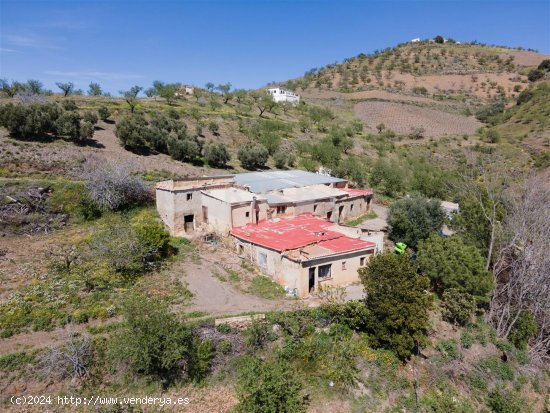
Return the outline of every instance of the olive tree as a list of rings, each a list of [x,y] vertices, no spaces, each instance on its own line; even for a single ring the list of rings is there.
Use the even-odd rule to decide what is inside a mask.
[[[57,82],[56,85],[62,92],[64,97],[65,97],[73,93],[74,89],[74,84],[71,82]]]

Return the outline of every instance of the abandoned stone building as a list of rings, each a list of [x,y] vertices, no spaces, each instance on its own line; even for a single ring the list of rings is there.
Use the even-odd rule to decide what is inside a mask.
[[[358,269],[365,266],[376,249],[375,243],[346,235],[341,226],[309,213],[290,218],[269,220],[234,228],[231,232],[237,253],[253,262],[263,271],[287,290],[300,297],[304,297],[323,286],[331,286],[344,285],[359,281]]]
[[[297,170],[245,173],[241,174],[191,178],[175,181],[171,180],[158,183],[156,187],[156,204],[161,217],[171,234],[175,236],[190,235],[199,229],[227,236],[232,228],[279,217],[292,217],[305,213],[311,213],[337,224],[362,215],[369,211],[373,194],[371,190],[350,189],[346,180],[329,176]]]
[[[381,249],[381,244],[368,241],[368,236],[357,229],[341,226],[344,221],[363,215],[369,211],[373,195],[372,190],[349,188],[346,180],[325,175],[295,170],[248,173],[207,177],[200,177],[160,182],[156,187],[156,203],[159,214],[173,236],[193,236],[211,233],[234,240],[237,254],[252,261],[267,275],[298,296],[303,297],[323,285],[341,285],[358,281],[357,270],[367,262],[371,254]]]

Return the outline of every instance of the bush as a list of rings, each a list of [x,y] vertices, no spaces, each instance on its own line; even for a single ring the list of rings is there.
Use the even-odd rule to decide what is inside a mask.
[[[85,121],[81,123],[80,128],[80,138],[83,140],[92,138],[94,133],[94,128],[93,124],[87,121]]]
[[[539,69],[532,69],[528,74],[528,79],[530,82],[534,82],[543,78],[544,76],[544,71],[543,71]]]
[[[74,140],[81,140],[80,124],[81,118],[79,114],[75,111],[65,111],[57,118],[56,123],[56,131],[58,136],[66,136]]]
[[[82,120],[86,122],[88,122],[93,125],[97,124],[98,120],[98,116],[95,112],[89,111],[85,111],[82,117]]]
[[[293,154],[291,152],[279,150],[273,155],[273,159],[276,167],[280,169],[284,168],[286,166],[292,167],[293,166],[295,162],[295,158]]]
[[[221,143],[216,144],[210,144],[205,146],[204,153],[204,157],[206,162],[212,167],[216,167],[220,168],[225,167],[230,160],[230,156],[225,145]]]
[[[254,349],[262,348],[268,341],[272,341],[275,337],[268,323],[260,320],[255,320],[245,331],[246,342],[248,346]]]
[[[124,318],[123,327],[112,336],[109,347],[111,357],[115,360],[127,364],[135,373],[143,375],[153,375],[169,382],[175,379],[182,374],[181,363],[191,358],[192,338],[190,330],[178,321],[174,315],[169,311],[167,303],[163,300],[133,294],[123,302],[121,311]]]
[[[518,318],[514,324],[508,338],[514,345],[517,348],[521,350],[525,350],[530,338],[537,334],[538,330],[538,325],[535,319],[532,314],[529,310],[522,310]]]
[[[427,331],[429,322],[428,311],[431,306],[432,298],[426,291],[429,287],[429,279],[417,273],[411,264],[410,258],[404,255],[397,255],[390,252],[372,257],[367,267],[359,270],[360,276],[367,295],[365,302],[370,315],[367,320],[367,328],[373,342],[374,347],[382,347],[393,351],[401,360],[409,357],[417,346],[422,346],[427,343]]]
[[[476,118],[481,121],[485,123],[491,123],[491,118],[504,112],[505,106],[505,101],[499,101],[494,103],[493,103],[482,108],[475,114]]]
[[[485,134],[485,140],[489,143],[498,143],[501,139],[499,132],[493,129],[488,129]]]
[[[461,339],[460,337],[462,347],[467,349],[471,347],[474,343],[474,337],[468,331],[464,330],[461,335]]]
[[[0,106],[0,125],[6,128],[13,137],[39,137],[44,135],[57,133],[56,121],[63,112],[58,105],[52,103],[24,105],[10,103]]]
[[[389,211],[388,222],[390,228],[389,233],[391,240],[403,242],[410,246],[415,247],[419,241],[428,238],[432,232],[439,232],[444,222],[445,214],[442,209],[438,200],[414,197],[400,199],[392,204]]]
[[[396,162],[388,161],[385,159],[378,159],[374,164],[369,177],[369,182],[382,193],[389,196],[394,196],[402,191],[404,188],[403,174],[400,165]]]
[[[202,381],[210,372],[212,365],[212,361],[215,355],[215,348],[211,340],[202,341],[196,338],[193,342],[193,349],[190,360],[189,376],[196,381]]]
[[[322,316],[327,318],[332,323],[337,323],[345,326],[355,331],[366,331],[368,326],[369,312],[366,304],[362,301],[350,301],[343,304],[326,304],[321,306],[319,310]]]
[[[429,277],[436,291],[441,294],[447,289],[451,288],[456,289],[460,293],[465,293],[473,295],[482,302],[487,300],[486,296],[494,286],[492,275],[485,268],[485,261],[476,247],[465,244],[462,238],[456,235],[446,238],[433,233],[428,239],[419,241],[416,263],[422,272]],[[453,294],[447,298],[463,301],[469,297],[461,297]]]
[[[437,349],[442,355],[446,362],[450,361],[460,359],[460,352],[457,343],[454,339],[444,340],[440,341],[437,345]]]
[[[494,356],[491,356],[481,360],[479,364],[479,369],[485,372],[489,372],[495,375],[497,379],[511,381],[514,379],[514,372],[511,366],[503,361],[498,357]]]
[[[152,199],[151,193],[148,187],[136,176],[132,174],[132,168],[130,164],[119,163],[119,164],[105,164],[100,165],[95,162],[91,162],[86,165],[84,174],[83,175],[90,200],[99,209],[103,211],[116,211],[139,205],[147,205]]]
[[[104,263],[108,269],[115,272],[123,280],[132,280],[138,275],[150,269],[160,260],[173,252],[169,246],[169,237],[161,224],[157,222],[150,216],[145,215],[131,222],[118,216],[108,217],[103,224],[97,227],[89,242],[90,247],[94,256],[100,263]]]
[[[116,126],[115,133],[123,145],[127,148],[133,148],[133,149],[145,147],[147,146],[147,136],[148,138],[147,122],[143,116],[135,113],[134,115],[125,117],[118,122]]]
[[[219,126],[216,122],[212,121],[210,121],[208,125],[208,129],[215,135],[218,135],[219,131]]]
[[[238,152],[238,158],[244,168],[249,169],[254,169],[264,167],[267,161],[268,157],[268,151],[263,145],[259,144],[252,144],[241,148]]]
[[[539,64],[538,69],[541,70],[546,71],[550,71],[550,59],[545,59]]]
[[[185,162],[193,161],[197,158],[200,153],[200,147],[198,143],[192,140],[188,139],[182,139],[172,138],[167,141],[168,153],[173,159]]]
[[[111,116],[111,112],[110,109],[106,106],[102,105],[98,110],[98,114],[100,119],[104,121],[109,120],[107,119]]]
[[[489,393],[487,404],[494,413],[519,413],[531,411],[526,399],[517,392],[515,391],[506,390],[497,388]]]
[[[476,309],[476,302],[475,297],[467,293],[463,293],[456,289],[450,288],[443,293],[443,318],[452,323],[464,326],[469,323]]]
[[[242,413],[269,413],[290,412],[295,413],[306,412],[309,401],[309,397],[302,394],[302,384],[294,369],[289,365],[282,362],[266,361],[251,357],[246,357],[241,360],[236,387],[239,403],[235,411]]]

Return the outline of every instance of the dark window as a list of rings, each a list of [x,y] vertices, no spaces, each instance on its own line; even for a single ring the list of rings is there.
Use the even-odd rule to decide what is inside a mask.
[[[325,265],[319,266],[318,273],[318,278],[322,279],[326,279],[331,277],[331,264],[327,264],[329,265]]]
[[[192,198],[192,193],[188,193],[187,196],[187,200],[191,200]]]
[[[250,212],[246,212],[245,215],[247,218],[250,217]]]
[[[314,204],[314,208],[313,209],[315,213],[316,210],[318,205],[316,204]]]
[[[350,209],[350,211],[353,211],[354,205],[355,204],[351,204]]]
[[[286,206],[278,206],[277,209],[277,214],[284,214],[286,211]]]
[[[364,266],[365,262],[365,258],[367,257],[361,257],[360,260],[360,266]]]
[[[342,264],[342,270],[346,270],[346,261],[343,261]]]

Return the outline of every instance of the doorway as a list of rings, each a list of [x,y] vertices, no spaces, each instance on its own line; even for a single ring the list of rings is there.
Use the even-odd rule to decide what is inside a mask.
[[[339,206],[338,212],[339,212],[338,218],[338,222],[341,222],[342,218],[343,210],[344,210],[344,206]]]
[[[308,289],[309,293],[312,293],[315,289],[315,273],[316,267],[310,267],[309,270],[309,276]]]
[[[202,206],[203,221],[204,223],[208,223],[208,207],[206,206]]]
[[[191,215],[185,215],[184,218],[184,224],[185,232],[192,232],[194,229],[194,215],[190,214]]]
[[[326,217],[326,219],[330,221],[332,215],[332,211],[328,211],[330,212],[327,212]]]

